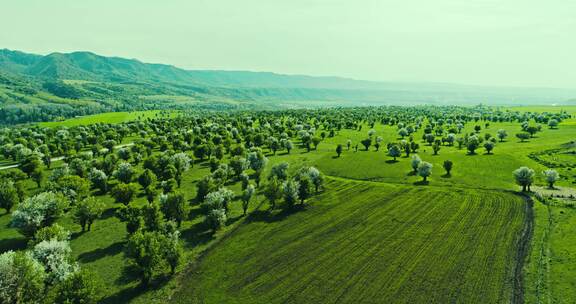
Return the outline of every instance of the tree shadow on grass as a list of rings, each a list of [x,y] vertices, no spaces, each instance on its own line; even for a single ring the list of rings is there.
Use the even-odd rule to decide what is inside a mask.
[[[441,178],[451,178],[451,174],[447,174],[449,173],[442,175],[441,174]]]
[[[188,214],[188,219],[192,219],[196,218],[205,214],[202,209],[204,209],[201,207],[197,207],[199,208],[191,208]]]
[[[200,222],[195,224],[189,228],[181,231],[180,236],[184,243],[187,248],[192,248],[199,245],[204,244],[214,239],[214,235],[213,231],[202,222]]]
[[[386,160],[385,163],[389,164],[393,164],[399,162],[398,160]]]
[[[248,222],[265,222],[270,223],[280,221],[286,218],[291,215],[305,210],[305,205],[299,204],[290,209],[282,210],[278,212],[267,210],[256,210],[249,214],[246,220]]]
[[[147,285],[138,284],[132,287],[125,288],[119,292],[102,299],[99,303],[111,304],[120,303],[129,303],[135,298],[142,294],[152,290],[157,290],[161,288],[169,281],[171,277],[167,274],[163,274],[157,276]],[[139,279],[137,273],[137,269],[132,266],[128,266],[124,268],[122,276],[115,282],[118,284],[126,284],[134,281]]]
[[[105,248],[99,248],[92,251],[83,253],[79,255],[78,260],[83,263],[87,263],[95,261],[105,257],[115,255],[121,252],[124,248],[125,242],[117,242],[112,244]]]
[[[0,253],[6,252],[12,250],[18,250],[25,249],[27,245],[27,241],[26,239],[21,237],[21,238],[0,239]]]
[[[233,224],[244,217],[243,215],[238,215],[240,216],[237,216],[233,218],[228,218],[226,222],[227,227],[228,226]]]
[[[99,219],[100,220],[109,219],[107,218],[115,217],[117,208],[116,207],[112,207],[105,210],[102,214]]]
[[[429,185],[429,181],[425,181],[421,180],[421,181],[414,182],[413,184],[417,186],[425,186]]]
[[[407,173],[407,176],[416,176],[417,172],[413,171],[409,171],[411,172]]]

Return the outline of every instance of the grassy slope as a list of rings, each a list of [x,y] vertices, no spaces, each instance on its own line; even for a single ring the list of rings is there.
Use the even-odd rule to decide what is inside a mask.
[[[161,111],[157,110],[150,110],[148,111],[122,112],[114,112],[91,115],[79,117],[74,118],[59,122],[43,122],[39,123],[40,126],[45,127],[53,127],[64,126],[69,127],[81,125],[85,125],[99,123],[120,123],[134,120],[150,118],[154,118],[155,116],[160,115]]]
[[[271,216],[266,212],[256,213],[230,237],[207,255],[193,276],[184,281],[181,290],[173,296],[176,303],[378,303],[384,302],[407,303],[437,302],[442,303],[469,301],[491,303],[510,301],[516,244],[524,219],[524,201],[511,194],[498,192],[459,190],[448,192],[441,188],[393,186],[382,184],[331,180],[324,194],[312,200],[307,210],[285,217],[281,213]]]

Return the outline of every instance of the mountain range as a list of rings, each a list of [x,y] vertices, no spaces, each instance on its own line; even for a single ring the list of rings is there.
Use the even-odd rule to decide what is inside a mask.
[[[357,80],[339,77],[317,77],[301,75],[287,75],[265,72],[202,70],[186,70],[169,65],[145,63],[134,59],[101,56],[90,52],[52,53],[46,56],[5,49],[0,49],[0,122],[6,124],[42,120],[50,120],[105,111],[198,107],[205,108],[260,108],[271,109],[280,107],[373,105],[390,104],[398,105],[419,104],[498,104],[502,105],[537,104],[575,104],[576,90],[566,89],[495,87],[434,83],[383,82]]]

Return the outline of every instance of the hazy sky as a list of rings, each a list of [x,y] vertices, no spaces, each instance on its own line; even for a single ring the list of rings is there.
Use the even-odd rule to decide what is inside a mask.
[[[0,19],[0,47],[44,54],[57,51],[89,50],[99,54],[135,58],[148,62],[166,63],[189,69],[215,69],[269,71],[293,74],[332,75],[374,80],[422,81],[527,86],[576,87],[576,0],[570,0],[266,0],[6,0],[2,0]]]

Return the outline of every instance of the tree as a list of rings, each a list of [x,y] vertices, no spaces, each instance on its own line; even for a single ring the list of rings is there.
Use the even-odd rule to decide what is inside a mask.
[[[40,168],[36,168],[32,173],[31,171],[30,176],[36,183],[38,188],[41,188],[41,186],[44,176],[44,171]]]
[[[234,156],[230,161],[229,165],[232,170],[234,174],[234,176],[239,177],[241,173],[249,167],[249,165],[248,161],[244,158],[240,156]]]
[[[409,134],[408,130],[405,128],[400,128],[402,129],[399,129],[398,134],[403,140],[404,138],[405,137],[409,135]]]
[[[102,202],[93,197],[88,197],[79,203],[74,214],[76,222],[82,226],[82,232],[86,231],[90,231],[92,225],[95,220],[99,218],[104,210],[105,206]]]
[[[529,133],[525,132],[519,132],[521,133],[517,133],[516,136],[521,142],[523,142],[531,137],[531,135]]]
[[[159,193],[159,190],[152,186],[145,189],[145,193],[146,197],[148,203],[151,204],[155,201],[154,200]]]
[[[270,171],[268,179],[273,179],[271,178],[275,177],[279,180],[283,181],[287,179],[288,177],[288,171],[289,165],[287,162],[283,162],[273,166]]]
[[[32,247],[43,241],[55,240],[60,241],[68,241],[70,238],[70,232],[61,226],[55,223],[56,224],[39,229],[35,234],[33,239],[29,241],[28,245]]]
[[[205,200],[203,206],[205,210],[220,209],[224,209],[228,215],[230,211],[230,203],[234,197],[234,192],[226,188],[223,187],[217,190],[219,191],[212,192],[207,195]]]
[[[90,183],[85,179],[76,175],[69,175],[61,177],[56,183],[49,183],[48,189],[62,194],[68,198],[73,204],[84,198],[87,197],[90,191]]]
[[[197,145],[194,149],[194,157],[201,160],[204,160],[204,158],[208,153],[208,148],[206,144],[199,144],[201,145]]]
[[[296,179],[298,186],[298,196],[300,200],[301,204],[304,204],[304,201],[309,198],[312,194],[313,183],[308,172],[304,171],[304,172],[296,177]]]
[[[165,263],[162,235],[157,232],[144,232],[140,231],[133,234],[128,240],[126,247],[126,255],[138,270],[141,280],[142,285],[146,286],[151,280],[156,272],[162,269],[163,263]]]
[[[133,206],[122,206],[116,210],[116,215],[122,222],[126,222],[126,229],[129,234],[133,234],[137,231],[144,226],[144,221],[142,215],[141,209]]]
[[[276,201],[282,197],[282,184],[279,179],[275,176],[269,180],[264,189],[263,193],[270,203],[270,208],[272,211],[275,207]]]
[[[554,183],[558,181],[560,177],[557,171],[552,169],[548,169],[542,172],[542,173],[545,178],[546,182],[547,182],[550,189],[554,189]]]
[[[411,166],[413,170],[414,173],[416,173],[418,169],[418,167],[422,161],[421,162],[421,158],[417,155],[413,155],[411,161]]]
[[[162,195],[160,198],[161,211],[162,211],[167,219],[172,220],[176,222],[179,229],[183,220],[188,216],[189,208],[184,196],[183,193],[176,192],[166,195]]]
[[[242,193],[242,205],[244,217],[246,215],[249,205],[250,201],[252,198],[255,192],[255,187],[251,184],[246,187],[246,188]]]
[[[532,184],[534,176],[534,170],[531,169],[527,167],[520,167],[520,168],[514,171],[513,174],[517,183],[521,186],[522,186],[522,192],[525,192],[526,190],[530,191],[530,185]]]
[[[219,229],[224,226],[227,220],[226,211],[223,209],[213,209],[208,212],[208,213],[205,218],[205,222],[207,226],[211,228],[214,232],[215,231]]]
[[[261,151],[253,151],[255,152],[250,152],[247,157],[248,164],[250,168],[256,172],[257,176],[260,176],[261,174],[264,170],[268,162],[268,160]]]
[[[529,133],[530,135],[530,137],[534,137],[535,134],[539,131],[538,127],[534,126],[528,126],[525,131]]]
[[[371,145],[372,140],[369,138],[367,138],[363,140],[362,139],[361,143],[365,148],[366,151],[368,151],[368,150]]]
[[[439,143],[437,142],[435,142],[432,147],[433,149],[434,155],[437,155],[439,150],[441,149],[441,147]]]
[[[191,159],[186,153],[180,152],[182,153],[177,153],[173,155],[170,157],[170,161],[174,166],[176,170],[176,173],[175,178],[179,188],[181,184],[182,174],[190,169]]]
[[[54,292],[54,297],[52,302],[56,303],[79,304],[97,304],[101,297],[102,284],[97,275],[97,274],[84,270],[80,270],[70,275],[61,283],[56,286]]]
[[[32,173],[42,168],[42,163],[37,154],[31,154],[25,158],[21,163],[19,167],[22,171],[30,177]]]
[[[19,251],[20,252],[10,251],[0,254],[0,301],[3,303],[41,303],[44,295],[46,273],[42,264],[33,258],[29,252]]]
[[[138,177],[138,182],[142,187],[143,189],[147,190],[148,188],[156,183],[157,179],[156,175],[149,169],[145,169]]]
[[[6,213],[10,213],[10,210],[19,202],[19,198],[18,191],[16,187],[14,182],[8,179],[4,179],[0,181],[0,208],[4,208],[6,211]]]
[[[133,168],[131,164],[126,162],[121,162],[117,167],[116,171],[113,174],[118,180],[125,184],[127,184],[131,182],[133,177],[135,173]]]
[[[499,129],[497,132],[497,136],[500,140],[500,142],[504,141],[504,140],[508,135],[507,131],[504,129]]]
[[[318,145],[321,143],[322,139],[318,137],[314,136],[311,140],[314,146],[315,150],[317,150]]]
[[[558,123],[559,125],[558,120],[554,119],[550,119],[548,122],[548,125],[550,129],[555,129],[556,127],[557,129]]]
[[[48,226],[55,222],[56,219],[61,216],[65,207],[67,202],[63,197],[52,192],[44,192],[28,198],[18,205],[12,216],[11,225],[12,227],[16,227],[23,235],[30,237],[34,235],[38,229]]]
[[[286,149],[288,154],[290,154],[290,152],[293,148],[293,144],[292,141],[288,140],[287,139],[285,143],[285,147]]]
[[[395,162],[396,160],[396,158],[401,156],[401,149],[398,144],[392,144],[388,149],[388,155],[394,158],[393,159]]]
[[[141,214],[144,222],[144,226],[145,230],[150,231],[160,231],[165,223],[164,219],[164,215],[161,210],[159,204],[147,204],[141,208]]]
[[[108,190],[108,177],[104,171],[94,168],[93,167],[88,176],[88,177],[93,186],[94,187],[99,189],[102,194],[106,193]]]
[[[170,268],[172,274],[174,274],[177,267],[180,263],[182,259],[184,254],[181,242],[179,240],[179,230],[169,234],[165,236],[164,241],[163,250],[164,257]]]
[[[63,281],[78,270],[78,265],[72,261],[71,250],[68,241],[61,241],[54,239],[46,240],[39,243],[34,246],[31,253],[33,257],[43,265],[47,273],[47,282],[52,285]]]
[[[469,137],[466,144],[467,150],[468,150],[470,154],[475,154],[475,150],[479,147],[480,141],[480,139],[475,135]]]
[[[342,144],[338,144],[336,150],[337,155],[339,158],[342,152],[343,152],[343,148]]]
[[[447,177],[451,175],[451,171],[453,166],[453,162],[450,160],[445,160],[443,163],[443,168],[445,169]]]
[[[115,199],[117,203],[121,203],[125,205],[128,205],[134,198],[138,190],[138,188],[136,184],[132,183],[127,184],[123,183],[118,183],[111,191],[111,196]]]
[[[270,137],[268,140],[268,145],[270,149],[273,153],[275,156],[277,151],[280,147],[280,144],[278,140],[274,137]]]
[[[315,188],[315,192],[317,193],[324,182],[324,177],[322,173],[317,169],[314,167],[309,167],[308,169],[308,173],[307,173],[311,180]]]
[[[282,187],[284,200],[288,209],[292,208],[299,199],[299,190],[300,186],[298,182],[291,179],[289,180],[284,182]]]
[[[492,154],[492,151],[495,145],[492,141],[487,141],[484,143],[484,147],[485,149],[487,154]]]
[[[424,138],[426,142],[430,145],[432,145],[433,144],[435,140],[435,136],[432,134],[425,134]]]
[[[196,200],[199,201],[203,201],[208,193],[213,192],[217,187],[216,183],[214,179],[211,175],[207,175],[197,183],[196,188],[197,186],[197,193]]]
[[[418,175],[422,177],[424,182],[430,176],[432,172],[432,164],[427,162],[422,161],[418,166]]]

